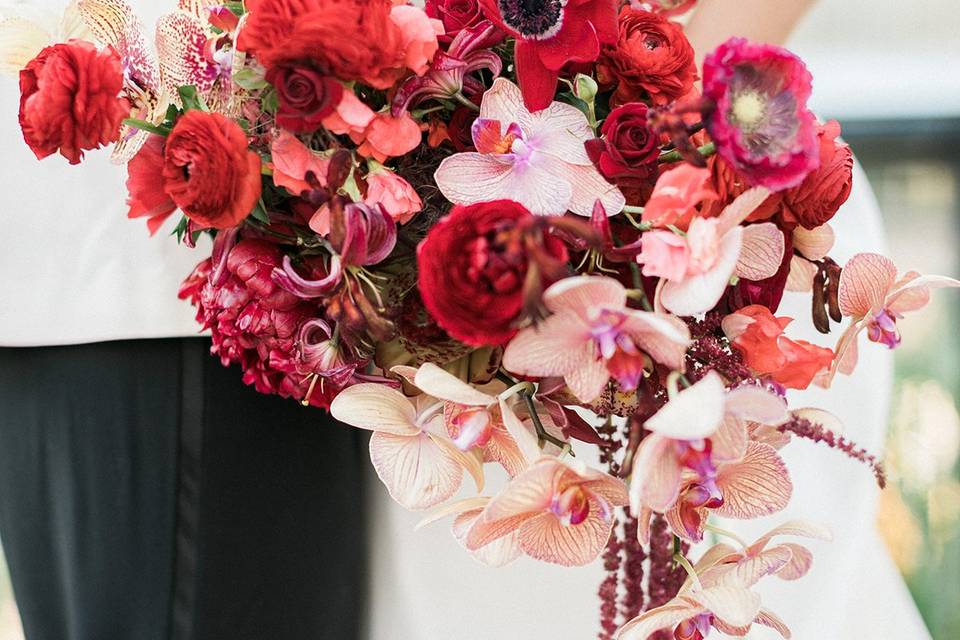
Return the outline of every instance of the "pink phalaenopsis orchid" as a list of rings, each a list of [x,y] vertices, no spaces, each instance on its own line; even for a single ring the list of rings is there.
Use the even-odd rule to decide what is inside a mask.
[[[663,605],[643,613],[620,628],[615,636],[616,640],[646,640],[659,630],[673,631],[673,637],[682,640],[703,640],[713,628],[729,636],[745,637],[754,623],[776,630],[784,639],[792,636],[786,624],[772,612],[762,607],[760,597],[749,589],[765,576],[773,575],[786,580],[796,580],[806,574],[812,564],[812,557],[807,547],[794,543],[782,543],[767,547],[773,537],[787,535],[829,540],[831,533],[817,525],[801,521],[792,521],[774,528],[741,552],[722,542],[708,549],[692,570],[692,574],[675,598]]]
[[[843,268],[839,281],[838,300],[841,313],[851,318],[852,322],[840,339],[835,350],[836,356],[829,378],[824,382],[828,385],[831,377],[837,372],[849,374],[854,370],[858,357],[857,337],[865,329],[870,340],[894,348],[901,342],[897,322],[905,313],[921,309],[929,303],[932,290],[945,287],[960,287],[960,281],[945,276],[931,275],[924,276],[915,271],[910,271],[898,278],[896,266],[890,259],[878,254],[861,253],[852,257]]]
[[[784,235],[772,222],[740,226],[749,214],[765,201],[770,192],[762,188],[753,188],[743,193],[716,218],[693,217],[685,235],[678,239],[672,230],[651,230],[642,236],[642,251],[636,261],[643,265],[643,275],[661,277],[656,296],[656,305],[680,316],[691,316],[705,313],[716,306],[734,275],[750,280],[764,280],[779,271],[785,248]]]
[[[523,552],[536,559],[566,566],[586,565],[597,557],[608,541],[613,524],[614,508],[627,504],[627,492],[623,481],[575,462],[566,462],[546,455],[512,480],[500,494],[491,499],[474,521],[465,537],[467,549],[478,550],[507,536],[516,535],[516,543]]]
[[[744,386],[728,391],[719,375],[711,371],[705,377],[689,388],[679,392],[643,426],[651,433],[644,438],[635,454],[630,487],[632,509],[635,514],[645,510],[667,514],[674,533],[695,542],[701,539],[706,509],[715,509],[719,514],[734,518],[752,518],[773,513],[785,507],[793,490],[783,461],[772,445],[751,441],[747,421],[768,425],[778,425],[788,418],[785,401],[760,387]],[[641,538],[647,533],[641,528]]]
[[[568,211],[590,217],[598,199],[608,215],[619,214],[625,203],[623,194],[599,174],[585,151],[584,142],[595,136],[583,112],[568,104],[553,102],[546,109],[532,113],[524,106],[519,88],[507,79],[499,77],[484,95],[479,116],[472,128],[473,142],[478,151],[454,154],[443,161],[435,173],[436,183],[445,197],[456,204],[469,204],[507,199],[519,202],[534,214],[560,216]]]
[[[562,377],[580,402],[591,402],[600,395],[613,376],[624,390],[635,390],[645,368],[647,356],[673,369],[683,370],[685,353],[690,341],[689,329],[678,318],[665,314],[635,310],[627,307],[627,291],[618,281],[607,277],[578,276],[559,281],[545,291],[542,302],[553,314],[537,326],[524,329],[508,344],[503,357],[503,366],[516,374],[543,377]]]
[[[399,116],[412,106],[430,99],[448,99],[458,95],[483,93],[484,85],[470,73],[487,69],[495,78],[502,71],[502,61],[498,54],[488,49],[503,37],[491,22],[483,21],[478,24],[461,30],[454,38],[447,51],[437,50],[429,69],[423,76],[411,76],[400,85],[393,100],[391,109],[394,116]]]

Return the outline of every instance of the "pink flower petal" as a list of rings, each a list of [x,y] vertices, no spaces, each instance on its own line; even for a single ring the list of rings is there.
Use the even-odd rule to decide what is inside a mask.
[[[710,584],[723,584],[748,588],[754,585],[763,577],[774,574],[780,571],[790,563],[792,555],[791,551],[783,545],[778,545],[753,556],[745,557],[735,563],[717,566],[713,571],[717,574],[716,581]],[[710,574],[704,574],[703,580],[714,579]]]
[[[721,238],[720,254],[714,267],[707,272],[689,277],[681,282],[664,282],[660,295],[660,299],[664,307],[679,316],[692,316],[705,313],[714,307],[723,295],[736,268],[742,243],[742,227],[735,227]]]
[[[809,571],[813,562],[813,554],[805,547],[801,545],[793,543],[784,543],[781,547],[788,548],[792,554],[790,561],[781,569],[777,573],[778,577],[785,580],[797,580],[805,576]]]
[[[745,385],[727,392],[725,407],[726,412],[742,419],[771,426],[777,426],[787,421],[789,417],[787,410],[787,405],[783,398],[763,388],[750,385]]]
[[[549,508],[553,495],[555,478],[567,468],[555,458],[543,458],[522,473],[511,480],[501,493],[491,500],[484,512],[484,521],[491,522],[526,513],[538,513]]]
[[[470,529],[466,532],[465,541],[466,548],[471,551],[476,551],[506,536],[515,535],[522,524],[528,520],[536,517],[537,512],[524,512],[508,517],[495,520],[486,520],[483,513],[476,519]]]
[[[896,267],[890,259],[878,254],[860,253],[852,257],[843,268],[840,276],[838,296],[840,309],[843,315],[859,319],[870,313],[883,307],[886,295],[893,285],[896,278]]]
[[[436,398],[463,405],[472,406],[489,406],[496,403],[496,398],[480,391],[435,364],[427,362],[423,364],[417,371],[413,383],[421,390]]]
[[[799,226],[794,229],[792,236],[794,250],[800,253],[805,258],[812,261],[820,260],[828,255],[835,242],[835,233],[828,223],[811,230]]]
[[[541,455],[536,435],[526,428],[506,401],[501,399],[499,403],[504,426],[506,430],[512,438],[522,457],[521,469],[515,470],[518,472],[537,461]],[[512,473],[510,469],[506,469],[513,477],[518,473]]]
[[[465,470],[470,474],[474,481],[478,493],[482,491],[484,486],[484,480],[483,461],[479,451],[469,451],[465,452],[461,450],[446,436],[427,433],[435,446],[442,451],[445,456],[455,461]]]
[[[895,313],[903,313],[921,309],[929,303],[931,289],[960,286],[960,281],[945,276],[931,275],[923,276],[918,275],[905,282],[897,283],[887,299],[886,307]]]
[[[711,454],[714,461],[721,462],[729,462],[741,459],[745,455],[749,439],[748,431],[744,422],[732,416],[726,416],[717,429],[710,437],[712,448]]]
[[[471,552],[475,558],[484,564],[493,567],[502,567],[517,559],[522,553],[518,540],[517,532],[515,531]],[[481,509],[465,512],[456,517],[452,525],[452,531],[454,535],[464,548],[467,548],[466,542],[469,532],[480,516]]]
[[[618,281],[610,277],[582,275],[563,279],[552,285],[544,292],[543,299],[545,306],[554,313],[569,311],[574,313],[585,322],[589,321],[591,313],[601,308],[622,309],[626,304],[627,299],[625,287]]]
[[[603,550],[609,538],[613,523],[612,519],[602,517],[594,505],[590,504],[590,512],[585,520],[575,525],[565,524],[553,513],[542,513],[524,522],[518,533],[519,543],[524,552],[535,559],[565,566],[582,566],[595,560]]]
[[[393,499],[407,509],[420,510],[432,507],[452,496],[459,488],[462,481],[463,469],[460,463],[435,444],[429,434],[423,433],[413,436],[404,436],[376,431],[371,438],[369,447],[371,460],[378,475]]]
[[[769,223],[761,223],[743,227],[743,242],[736,268],[736,275],[749,280],[758,281],[771,277],[778,272],[782,262],[785,249],[785,243],[783,234],[776,225]]]
[[[407,436],[419,434],[420,430],[416,425],[416,411],[410,401],[400,392],[384,385],[372,383],[361,383],[344,389],[334,399],[330,407],[331,414],[335,419],[355,427],[375,431]]]
[[[566,374],[564,379],[571,391],[581,403],[590,403],[597,399],[603,392],[610,380],[611,375],[607,368],[605,361],[595,355],[583,359],[582,364]],[[593,351],[593,345],[587,345],[588,351]]]
[[[754,187],[744,192],[722,211],[718,218],[719,233],[724,234],[739,225],[762,204],[770,197],[770,191],[763,187]]]
[[[723,381],[717,373],[711,371],[689,388],[681,391],[645,423],[646,428],[664,437],[679,440],[695,440],[709,437],[719,426],[724,416],[726,395]]]
[[[523,102],[523,98],[519,87],[506,78],[500,77],[495,79],[491,87],[483,95],[479,116],[480,118],[498,120],[505,125],[512,123],[518,123],[523,131],[528,131],[532,125],[533,119]]]
[[[630,492],[630,501],[631,509],[635,514],[644,506],[661,513],[670,508],[676,501],[679,495],[682,468],[677,458],[673,441],[653,433],[643,440],[636,453],[631,477]]]
[[[794,255],[791,259],[789,275],[785,287],[787,291],[802,292],[810,292],[812,288],[818,269],[816,265],[798,255]]]
[[[723,495],[724,504],[715,511],[721,516],[739,519],[751,519],[778,512],[786,507],[792,494],[792,484],[785,464],[775,449],[768,445],[751,442],[743,459],[738,462],[725,464],[719,469],[717,483]]]
[[[761,608],[754,621],[755,622],[773,629],[779,633],[784,638],[788,640],[792,637],[792,633],[785,623],[771,611]]]
[[[802,520],[793,520],[784,523],[769,531],[757,540],[748,550],[749,553],[756,553],[761,549],[773,538],[777,536],[795,536],[828,541],[832,540],[832,535],[829,529],[816,523]]]
[[[507,370],[520,375],[541,376],[562,376],[588,363],[593,356],[593,345],[581,320],[572,313],[566,312],[552,315],[535,327],[529,327],[522,330],[508,343],[503,356],[503,365]]]
[[[533,113],[524,128],[530,146],[540,152],[551,155],[567,163],[592,167],[592,162],[586,152],[584,142],[594,137],[594,133],[590,126],[584,113],[572,105],[553,101],[546,109]]]
[[[745,588],[729,585],[720,585],[689,593],[685,597],[697,603],[712,613],[723,622],[733,627],[744,627],[750,625],[760,609],[760,596]]]
[[[515,477],[529,466],[528,458],[521,450],[519,445],[505,425],[506,420],[502,423],[495,423],[489,440],[483,449],[486,461],[495,461],[502,465],[510,477]],[[536,449],[536,437],[524,428],[524,433],[533,440],[533,445]],[[516,420],[515,414],[512,419]]]
[[[620,628],[614,636],[615,640],[648,640],[651,635],[660,630],[671,630],[684,620],[695,616],[705,611],[701,605],[684,600],[673,600],[665,605],[650,610],[633,619]]]
[[[685,369],[685,355],[691,341],[689,329],[685,323],[677,317],[659,313],[639,311],[632,311],[624,323],[624,330],[633,338],[637,345],[652,357],[656,362],[681,371]]]
[[[593,165],[580,165],[554,158],[550,156],[540,156],[537,162],[553,175],[559,176],[563,181],[571,186],[571,196],[568,206],[569,210],[578,215],[591,218],[595,204],[599,199],[607,216],[612,216],[622,211],[626,202],[623,193],[614,185],[606,181]]]

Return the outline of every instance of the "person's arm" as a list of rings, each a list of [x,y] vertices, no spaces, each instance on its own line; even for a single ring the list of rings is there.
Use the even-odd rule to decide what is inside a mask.
[[[814,4],[817,0],[700,0],[693,13],[686,28],[687,36],[696,50],[698,66],[703,57],[731,36],[741,36],[754,41],[775,44],[783,44],[809,8]]]

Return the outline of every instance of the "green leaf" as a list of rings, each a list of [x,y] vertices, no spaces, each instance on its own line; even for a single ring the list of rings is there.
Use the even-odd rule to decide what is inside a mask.
[[[183,237],[187,230],[189,222],[188,218],[184,215],[180,220],[175,228],[170,235],[175,235],[178,243],[182,243]]]
[[[185,112],[191,110],[200,110],[205,111],[208,109],[200,97],[196,87],[192,85],[178,87],[178,92]]]
[[[279,107],[279,100],[276,91],[271,88],[266,91],[261,97],[261,106],[264,111],[270,113],[276,113]]]
[[[226,2],[222,5],[239,17],[243,16],[245,12],[244,3],[241,1],[230,1]]]
[[[123,124],[141,130],[163,136],[169,135],[170,129],[162,126],[158,126],[142,120],[131,118],[127,118],[123,120]]]
[[[256,220],[265,224],[270,224],[270,219],[263,202],[262,199],[256,204],[250,215]]]
[[[232,81],[245,90],[252,91],[263,89],[268,86],[268,84],[261,70],[250,68],[245,68],[232,74]]]
[[[570,92],[563,92],[556,98],[561,102],[572,105],[589,117],[590,113],[590,107],[587,102]]]

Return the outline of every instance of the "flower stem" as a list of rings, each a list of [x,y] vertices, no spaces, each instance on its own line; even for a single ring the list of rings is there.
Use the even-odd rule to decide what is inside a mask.
[[[548,442],[557,446],[563,449],[568,449],[571,456],[575,457],[575,455],[567,443],[549,434],[544,427],[535,406],[532,393],[527,390],[522,390],[519,395],[525,403],[536,431],[538,438],[538,443],[542,449],[544,442]]]
[[[658,158],[658,162],[662,164],[678,162],[684,159],[679,150],[675,149],[662,154]],[[702,157],[708,157],[716,153],[716,145],[712,141],[696,149]]]
[[[672,559],[679,565],[683,567],[692,580],[697,590],[702,590],[703,587],[694,568],[686,557],[680,552],[675,552]]]
[[[127,118],[123,120],[123,124],[141,130],[160,135],[165,137],[169,135],[170,131],[163,127],[158,126],[143,120],[131,118]]]
[[[464,106],[468,107],[472,110],[479,112],[480,108],[473,102],[467,98],[459,91],[451,95],[452,98]]]
[[[644,290],[639,267],[636,262],[629,262],[629,266],[631,273],[633,285],[636,292],[636,296],[640,301],[642,306],[645,311],[652,312],[653,308],[648,299]]]
[[[745,550],[748,548],[748,545],[738,536],[733,532],[710,524],[705,524],[704,527],[705,531],[710,531],[720,536],[729,538],[737,543]]]

